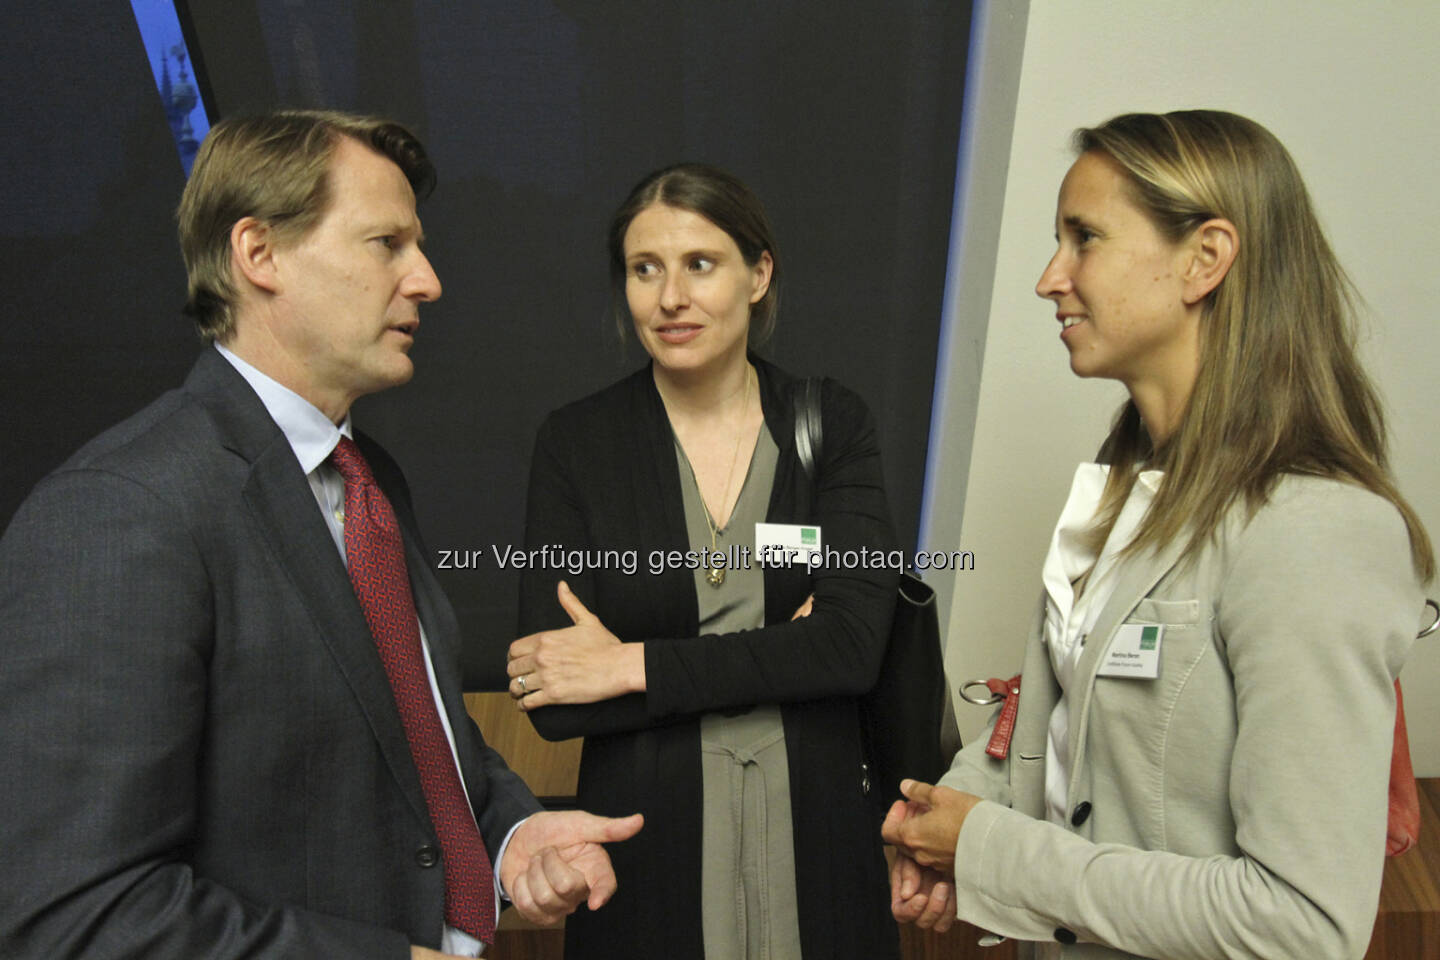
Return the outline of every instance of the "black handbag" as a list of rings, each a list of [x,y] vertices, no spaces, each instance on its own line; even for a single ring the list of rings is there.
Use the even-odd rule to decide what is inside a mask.
[[[882,810],[901,797],[898,785],[904,777],[933,783],[948,769],[949,759],[941,747],[941,730],[945,715],[946,686],[934,590],[912,573],[902,570],[895,609],[882,666],[875,686],[860,699],[861,725],[868,761],[866,790]],[[797,384],[794,395],[796,453],[807,476],[814,482],[822,448],[821,380],[809,377]]]

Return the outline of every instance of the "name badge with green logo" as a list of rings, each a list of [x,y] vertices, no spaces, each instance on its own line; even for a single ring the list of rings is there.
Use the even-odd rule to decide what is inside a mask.
[[[1155,624],[1123,624],[1117,629],[1097,676],[1151,679],[1158,677],[1164,626]]]
[[[823,555],[823,539],[821,526],[792,524],[756,523],[755,555],[762,566],[806,565],[808,558],[814,557],[811,566],[820,566]]]

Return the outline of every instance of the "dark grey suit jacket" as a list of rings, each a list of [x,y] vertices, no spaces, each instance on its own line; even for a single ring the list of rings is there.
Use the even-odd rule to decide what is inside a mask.
[[[436,946],[443,926],[443,878],[423,795],[385,673],[341,560],[288,442],[243,378],[214,350],[205,350],[185,384],[98,438],[35,488],[0,541],[0,884],[0,956],[194,958],[285,957],[406,957],[409,943]],[[458,623],[426,561],[401,473],[380,448],[360,437],[361,446],[405,529],[411,579],[473,807],[492,859],[511,825],[540,807],[465,715],[457,666]]]

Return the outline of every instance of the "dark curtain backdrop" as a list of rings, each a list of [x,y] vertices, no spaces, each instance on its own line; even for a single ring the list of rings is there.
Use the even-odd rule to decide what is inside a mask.
[[[405,465],[430,549],[484,550],[477,568],[440,574],[471,637],[465,669],[472,687],[501,685],[505,647],[514,632],[517,574],[496,569],[491,547],[522,543],[525,485],[533,433],[546,412],[636,369],[644,357],[609,326],[604,234],[609,215],[635,181],[651,169],[687,158],[717,163],[745,179],[766,203],[778,234],[784,286],[779,331],[764,353],[795,373],[833,375],[866,396],[881,427],[890,500],[903,543],[916,542],[948,241],[969,27],[968,2],[686,2],[497,0],[456,4],[433,0],[181,0],[218,116],[278,106],[326,106],[391,115],[419,132],[440,170],[440,187],[421,211],[444,299],[423,309],[412,384],[361,402],[354,416]],[[178,313],[184,286],[171,218],[183,179],[127,5],[115,2],[106,13],[36,21],[7,13],[7,62],[36,70],[34,102],[6,106],[45,142],[42,159],[14,142],[6,147],[8,185],[38,180],[3,225],[24,251],[11,278],[3,376],[6,464],[0,510],[7,519],[28,488],[82,441],[182,378],[196,344]]]
[[[184,175],[129,4],[63,2],[52,5],[0,4],[0,61],[6,65],[7,88],[0,100],[0,238],[4,244],[0,373],[0,524],[5,524],[30,488],[88,438],[139,408],[182,376],[194,356],[198,339],[178,317],[186,283],[171,215],[184,184]]]

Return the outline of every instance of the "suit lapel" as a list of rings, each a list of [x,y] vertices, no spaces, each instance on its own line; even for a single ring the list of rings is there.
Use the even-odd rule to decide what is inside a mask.
[[[1117,569],[1117,581],[1093,628],[1086,637],[1084,649],[1076,669],[1076,681],[1074,695],[1070,697],[1070,713],[1069,744],[1073,770],[1082,769],[1090,711],[1090,702],[1099,668],[1118,628],[1155,586],[1178,562],[1186,541],[1184,537],[1177,537],[1157,551],[1122,562]],[[1073,789],[1077,780],[1072,775],[1071,784]]]
[[[423,822],[430,822],[419,779],[388,680],[353,587],[320,512],[313,493],[289,445],[243,377],[213,350],[206,350],[186,386],[209,409],[224,444],[252,464],[242,497],[257,529],[295,589],[295,595],[308,612],[313,635],[297,624],[293,641],[300,644],[317,635],[352,691],[402,792]]]
[[[676,450],[676,440],[662,399],[654,383],[651,367],[647,365],[635,379],[635,392],[631,395],[632,415],[651,446],[650,456],[632,458],[630,462],[637,473],[634,489],[646,508],[636,511],[642,517],[652,509],[650,505],[658,502],[663,510],[663,525],[657,531],[666,549],[689,550],[689,542],[683,507],[682,484],[690,481],[682,477]]]

